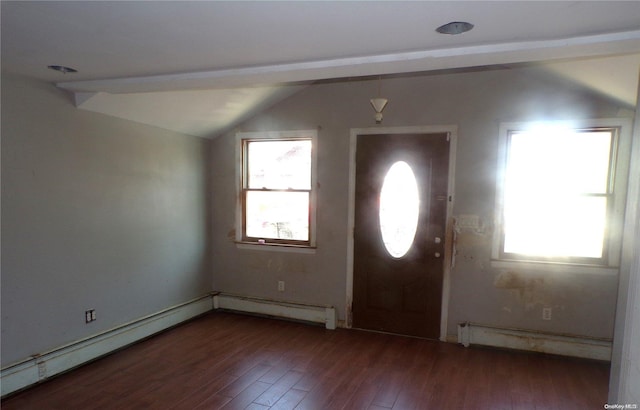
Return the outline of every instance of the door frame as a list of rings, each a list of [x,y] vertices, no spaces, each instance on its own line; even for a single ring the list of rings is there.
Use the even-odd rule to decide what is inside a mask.
[[[453,262],[453,216],[455,169],[455,165],[458,125],[438,125],[434,126],[412,126],[392,127],[350,128],[349,155],[349,170],[348,215],[347,256],[346,299],[345,326],[351,329],[353,318],[353,308],[354,243],[356,159],[357,137],[361,135],[394,134],[427,134],[447,132],[450,136],[448,182],[448,195],[450,199],[447,203],[446,216],[446,231],[444,247],[445,251],[444,256],[443,282],[441,311],[440,340],[446,342],[449,299],[450,293],[450,274]]]

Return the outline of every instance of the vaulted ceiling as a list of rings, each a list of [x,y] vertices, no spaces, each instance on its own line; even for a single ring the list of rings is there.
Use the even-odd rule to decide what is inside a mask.
[[[640,64],[640,2],[596,1],[519,2],[451,1],[282,1],[172,1],[164,2],[144,1],[118,2],[70,1],[23,2],[1,1],[2,69],[50,82],[73,93],[77,107],[199,136],[213,137],[250,116],[318,80],[521,63],[549,63],[548,68],[629,105],[634,105]],[[434,29],[450,21],[469,21],[475,29],[459,35],[438,34]],[[64,74],[47,69],[48,64],[74,67],[79,72]]]

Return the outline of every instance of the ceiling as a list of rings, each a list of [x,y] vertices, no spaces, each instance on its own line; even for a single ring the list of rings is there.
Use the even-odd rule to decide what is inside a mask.
[[[213,137],[317,80],[507,64],[547,62],[549,69],[595,89],[631,106],[635,105],[640,59],[640,2],[594,1],[518,2],[452,1],[337,1],[228,1],[117,1],[21,2],[1,1],[2,71],[17,73],[53,83],[73,93],[77,107],[203,137]],[[476,25],[472,31],[455,36],[436,33],[437,26],[453,21],[467,21]],[[79,72],[64,74],[47,69],[52,64],[73,67]]]

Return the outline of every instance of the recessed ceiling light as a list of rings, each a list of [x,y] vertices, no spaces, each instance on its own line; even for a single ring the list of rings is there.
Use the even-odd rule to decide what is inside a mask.
[[[463,33],[471,30],[475,26],[468,22],[451,22],[441,26],[436,29],[436,31],[442,34],[446,34],[455,35]]]
[[[63,66],[59,65],[49,65],[48,68],[57,71],[64,73],[62,74],[71,73],[75,73],[78,71],[77,70],[70,67]]]

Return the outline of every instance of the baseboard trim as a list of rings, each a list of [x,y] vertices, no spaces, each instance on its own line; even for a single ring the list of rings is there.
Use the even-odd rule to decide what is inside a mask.
[[[337,321],[337,317],[335,308],[330,306],[313,305],[280,301],[222,293],[218,293],[213,295],[214,303],[214,309],[223,309],[233,311],[257,314],[279,318],[292,319],[324,324],[327,329],[336,329]]]
[[[1,396],[5,396],[90,361],[167,329],[213,309],[212,295],[207,295],[161,311],[99,334],[34,356],[18,363],[6,367],[0,370]]]
[[[468,347],[470,345],[479,345],[528,351],[538,352],[605,361],[611,361],[612,342],[607,340],[563,335],[516,329],[500,328],[471,323],[463,323],[458,325],[458,343]]]

